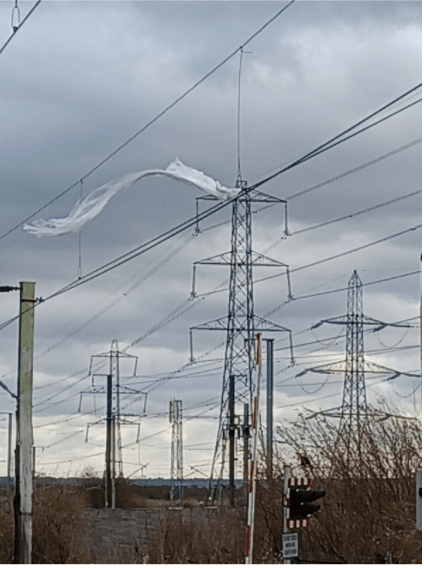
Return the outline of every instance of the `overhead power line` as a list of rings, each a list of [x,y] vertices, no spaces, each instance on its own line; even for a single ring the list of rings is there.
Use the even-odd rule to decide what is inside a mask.
[[[377,240],[352,249],[308,264],[293,269],[289,272],[292,273],[316,266],[324,263],[359,251],[370,247],[387,241],[398,237],[405,234],[416,230],[423,226],[420,224],[415,226]],[[255,283],[261,282],[273,279],[286,274],[286,272],[283,272],[256,280]]]
[[[419,190],[393,199],[359,211],[351,214],[347,214],[347,215],[311,226],[287,234],[291,236],[309,231],[323,227],[338,222],[355,217],[386,206],[409,198],[419,194],[423,191]],[[267,254],[279,244],[283,240],[288,236],[284,235],[280,237],[268,247],[266,249],[262,254]]]
[[[384,117],[365,127],[343,138],[342,137],[393,105],[421,87],[422,82],[408,91],[372,113],[352,126],[323,144],[319,146],[301,158],[296,160],[273,174],[249,187],[249,190],[255,189],[261,186],[294,167],[301,164],[306,161],[317,156],[322,153],[358,135],[404,111],[421,102],[421,98]]]
[[[362,170],[368,167],[395,155],[416,145],[422,142],[422,136],[421,138],[416,139],[374,159],[349,170],[313,186],[295,193],[292,195],[285,198],[288,201],[299,197],[308,193],[316,190],[324,186],[339,180],[352,174]]]
[[[83,176],[70,186],[58,194],[23,220],[6,232],[0,236],[0,240],[6,237],[63,196],[76,187],[105,164],[133,141],[174,107],[223,66],[262,32],[288,8],[296,1],[292,0],[282,8],[260,28],[249,37],[245,42],[226,57],[218,64],[187,90],[136,132],[124,142],[93,167]]]
[[[65,287],[49,296],[46,300],[79,286],[127,262],[172,237],[176,235],[222,209],[238,198],[232,198],[234,199],[212,206],[200,214],[191,218],[157,237],[119,257],[112,261],[87,274],[81,279],[74,281]],[[332,148],[334,145],[326,147],[328,143],[324,143],[298,161],[300,163],[315,156],[319,148],[321,153]],[[386,109],[392,104],[396,102],[417,88],[416,87],[388,104],[383,106],[380,110],[373,113],[367,118],[372,117]],[[332,138],[329,142],[333,141],[362,123],[368,119],[363,119],[339,135]],[[265,182],[264,181],[244,190],[248,192]],[[366,128],[374,126],[380,122],[379,120]],[[397,113],[394,113],[381,120],[385,120]],[[347,137],[339,142],[343,142],[350,137]],[[398,113],[407,107],[403,107]]]
[[[266,317],[270,316],[287,304],[292,301],[326,295],[344,291],[346,291],[348,287],[344,287],[316,293],[298,296],[293,296],[290,301],[286,300],[270,311],[266,313]],[[413,271],[404,274],[386,278],[362,284],[364,286],[371,285],[397,279],[419,274],[421,271]],[[255,280],[254,283],[260,282],[285,275],[287,273],[278,273],[278,274],[269,276],[262,279]],[[224,288],[219,288],[221,289],[206,293],[201,296],[208,296],[226,291]],[[310,266],[306,265],[292,270],[292,272],[304,269]],[[333,258],[327,258],[316,262],[319,264],[332,259]],[[346,255],[355,251],[357,249],[345,252],[339,255],[341,256]],[[381,242],[381,240],[364,246],[364,248]]]
[[[335,182],[343,178],[358,172],[391,157],[412,147],[422,142],[422,138],[420,137],[393,150],[344,172],[324,181],[305,189],[285,198],[286,201],[297,198],[308,193],[319,189],[325,186]],[[201,234],[211,230],[231,223],[231,220],[227,220],[202,229]],[[253,214],[259,213],[268,209],[276,206],[276,204],[272,203],[252,211]],[[280,238],[265,250],[262,254],[266,254],[272,249],[282,240]]]
[[[364,283],[363,282],[363,287],[382,283],[401,278],[403,278],[421,273],[419,270],[415,271],[381,279]],[[342,287],[344,288],[335,289],[307,295],[302,295],[294,298],[293,300],[305,299],[320,296],[346,291],[349,287]]]
[[[12,39],[22,27],[41,2],[41,0],[37,0],[37,1],[19,25],[13,32],[2,47],[0,49],[0,55],[1,55],[6,47],[10,42]]]
[[[387,104],[325,143],[319,146],[291,165],[270,177],[241,191],[237,197],[212,206],[203,212],[177,225],[154,238],[92,271],[80,279],[74,281],[43,299],[39,299],[35,306],[80,286],[116,268],[150,250],[192,226],[196,225],[201,221],[231,204],[244,193],[248,193],[278,175],[326,151],[360,133],[399,113],[411,106],[409,105],[397,111],[359,131],[332,144],[331,143],[377,114],[384,111],[390,106],[420,87],[420,84]],[[421,225],[414,227],[369,244],[305,266],[296,268],[292,272],[301,270],[360,250],[403,234],[422,226]],[[0,324],[0,331],[18,319],[18,315]],[[259,282],[280,276],[280,274],[254,281]]]
[[[148,387],[155,389],[163,385],[163,381],[168,381],[177,377],[179,373],[188,368],[191,364],[186,364],[181,368],[172,372],[161,374],[157,377],[153,377],[142,383],[149,383]],[[365,283],[363,283],[363,286],[368,286],[378,284],[397,279],[417,274],[421,271],[414,271],[412,272],[376,280]],[[335,293],[338,292],[343,292],[347,290],[347,286],[342,288],[296,297],[292,300],[297,300]],[[46,403],[59,395],[62,395],[63,390],[59,393],[57,393],[35,404],[35,407]],[[185,370],[185,377],[202,377],[202,371],[197,370],[193,373],[189,374]],[[72,387],[88,377],[87,375],[79,379],[66,387],[65,390]],[[68,400],[66,399],[61,400],[41,409],[43,410],[49,407],[53,406]],[[293,346],[294,348],[304,345],[308,345],[320,342],[318,341]],[[338,339],[341,335],[329,338],[325,340],[331,340]],[[220,368],[213,368],[205,371],[211,372]],[[383,350],[383,352],[394,350],[393,348]],[[202,365],[210,366],[211,363],[207,362]],[[135,340],[131,345],[138,343]],[[273,309],[272,313],[277,310]],[[62,382],[65,380],[57,380]],[[281,307],[280,304],[277,309]]]
[[[348,214],[338,218],[324,222],[295,231],[290,234],[295,235],[316,229],[335,223],[358,216],[395,203],[422,193],[422,190],[418,190],[407,194],[370,207],[351,214]]]

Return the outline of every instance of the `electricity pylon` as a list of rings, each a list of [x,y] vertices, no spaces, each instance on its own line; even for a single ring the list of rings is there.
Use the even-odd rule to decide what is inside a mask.
[[[115,507],[115,489],[116,465],[118,462],[119,477],[123,477],[122,443],[120,427],[122,423],[129,424],[136,424],[123,417],[139,417],[146,412],[147,393],[120,384],[120,358],[135,359],[132,376],[136,375],[138,357],[134,356],[119,351],[117,340],[112,340],[110,351],[102,354],[91,356],[89,374],[92,378],[92,387],[80,393],[79,411],[81,411],[82,400],[83,394],[100,395],[106,395],[106,418],[87,425],[86,442],[88,442],[89,427],[106,421],[105,489],[105,499],[106,507]],[[134,396],[145,398],[139,414],[121,413],[121,395],[128,397]],[[96,373],[102,367],[100,363],[95,364],[95,358],[109,358],[109,373]],[[106,377],[106,385],[96,385],[96,379],[100,376]]]
[[[372,326],[374,332],[389,326],[403,328],[413,327],[406,324],[391,324],[363,315],[363,302],[362,283],[355,269],[348,283],[347,308],[347,316],[324,319],[310,328],[315,329],[325,323],[341,325],[346,325],[346,351],[345,360],[326,365],[309,368],[296,375],[297,378],[309,372],[332,374],[338,374],[344,371],[344,381],[342,406],[322,412],[318,414],[339,418],[338,439],[349,453],[353,441],[360,447],[363,432],[368,426],[370,413],[374,415],[388,415],[371,408],[367,403],[365,378],[365,374],[392,374],[386,380],[391,380],[401,375],[412,377],[420,377],[416,374],[403,373],[365,359],[364,354],[364,326]]]
[[[182,426],[182,401],[174,399],[170,401],[169,414],[169,420],[172,425],[171,456],[171,479],[170,498],[173,503],[177,503],[181,509],[183,505],[183,449]]]
[[[253,371],[254,367],[254,340],[256,332],[283,332],[289,334],[291,347],[291,331],[254,314],[253,267],[285,267],[287,271],[289,298],[291,296],[288,265],[252,251],[252,203],[287,204],[284,200],[256,191],[249,191],[246,187],[246,183],[238,179],[237,185],[240,189],[240,194],[232,203],[231,234],[231,251],[205,259],[194,264],[193,273],[193,289],[192,296],[196,296],[195,289],[195,271],[197,265],[225,265],[230,267],[228,312],[225,316],[190,329],[191,345],[191,358],[194,362],[192,347],[192,330],[217,330],[226,332],[225,354],[218,431],[211,472],[210,485],[210,499],[214,500],[219,484],[223,479],[226,466],[226,443],[229,438],[232,445],[234,438],[243,437],[243,478],[247,480],[248,443],[249,433],[248,420],[255,388]],[[234,487],[234,465],[228,464],[229,479],[230,487]],[[241,424],[243,415],[245,419],[242,430],[236,426]],[[287,235],[287,210],[285,210],[286,229]],[[237,460],[231,452],[232,456],[231,460]],[[197,199],[215,199],[209,197]],[[233,401],[237,404],[232,408]]]

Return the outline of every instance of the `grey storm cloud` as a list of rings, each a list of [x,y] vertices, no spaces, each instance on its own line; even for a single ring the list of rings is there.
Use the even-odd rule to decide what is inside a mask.
[[[85,174],[239,46],[283,6],[278,2],[44,2],[39,6],[0,56],[1,170],[0,235],[12,228]],[[128,352],[140,357],[140,390],[170,373],[148,396],[148,417],[142,419],[142,436],[154,436],[141,444],[144,462],[152,461],[146,475],[168,475],[168,458],[165,450],[170,438],[166,413],[170,397],[181,397],[188,416],[203,412],[216,418],[219,408],[225,334],[196,332],[194,342],[196,365],[189,366],[188,328],[227,314],[227,292],[201,296],[225,286],[228,270],[203,267],[198,276],[196,303],[189,300],[193,262],[230,249],[230,207],[202,223],[202,232],[188,242],[190,232],[87,284],[41,305],[36,311],[35,406],[36,445],[49,446],[75,430],[75,437],[45,451],[41,465],[87,455],[103,449],[83,445],[85,423],[93,416],[77,414],[79,392],[91,384],[87,374],[90,355],[107,352],[114,337],[122,348],[142,337]],[[242,62],[241,115],[241,160],[243,177],[251,184],[316,147],[421,82],[421,2],[355,2],[347,0],[336,2],[296,2],[246,47]],[[267,254],[297,269],[420,224],[420,195],[342,221],[301,233],[303,229],[352,214],[421,189],[421,147],[420,143],[379,163],[288,201],[290,237],[282,239]],[[301,296],[345,287],[355,268],[365,283],[420,270],[420,240],[418,230],[291,275],[293,300],[289,303],[285,276],[256,284],[255,308],[260,315],[277,309],[269,318],[293,330],[295,344],[312,344],[297,348],[296,368],[288,369],[288,338],[276,338],[277,378],[276,421],[297,416],[293,406],[313,398],[305,380],[290,379],[315,355],[344,355],[344,330],[337,328],[338,341],[325,339],[336,332],[322,326],[314,336],[309,329],[317,321],[346,312],[346,291],[302,300]],[[237,95],[239,59],[237,55],[135,140],[75,188],[34,217],[65,217],[82,191],[84,195],[107,182],[134,171],[165,167],[176,157],[231,187],[237,175]],[[195,214],[196,191],[178,188],[169,181],[149,180],[116,197],[82,232],[83,275]],[[285,199],[421,137],[421,106],[416,106],[265,184],[261,190]],[[0,241],[3,284],[35,280],[38,296],[47,296],[78,277],[78,234],[37,239],[18,229]],[[364,287],[364,312],[389,323],[419,315],[419,274]],[[280,207],[253,214],[253,248],[263,252],[282,237],[284,213]],[[0,379],[13,389],[16,384],[17,324],[1,329]],[[383,394],[412,413],[414,380],[370,386],[371,401]],[[381,364],[411,371],[420,367],[417,349],[373,355]],[[191,419],[184,428],[192,443],[215,440],[217,419]],[[366,336],[366,350],[373,351],[396,345],[403,334],[390,329]],[[315,408],[340,404],[343,377],[339,383],[321,388],[314,397],[333,396],[311,404]],[[10,293],[0,298],[0,323],[16,315],[18,298]],[[9,37],[12,2],[0,3],[0,39]],[[100,470],[103,456],[72,463],[72,473],[91,461]],[[418,345],[417,329],[410,329],[402,343]],[[14,408],[8,394],[1,390],[0,401],[5,411]],[[273,275],[269,269],[254,269],[254,279]],[[211,461],[211,452],[201,452],[193,460]],[[131,428],[122,435],[129,445],[135,436]],[[134,445],[127,450],[130,463],[138,451]],[[89,413],[94,402],[87,398],[82,410]],[[92,443],[103,444],[100,426]],[[404,104],[417,99],[414,93]],[[174,378],[172,371],[184,367]]]

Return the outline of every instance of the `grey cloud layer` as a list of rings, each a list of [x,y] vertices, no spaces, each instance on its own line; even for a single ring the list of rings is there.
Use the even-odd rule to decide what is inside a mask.
[[[240,44],[281,7],[280,2],[44,2],[0,57],[2,144],[0,229],[7,229],[76,180]],[[249,46],[243,60],[242,91],[242,163],[244,176],[249,180],[308,151],[421,81],[421,6],[419,2],[298,2]],[[236,174],[237,57],[207,82],[83,184],[85,193],[114,178],[143,168],[163,168],[176,157],[231,186]],[[229,249],[229,224],[198,236],[186,249],[116,306],[36,362],[36,385],[64,377],[88,366],[90,355],[108,350],[112,336],[124,344],[143,334],[189,296],[192,262]],[[151,181],[149,198],[136,188],[112,202],[83,233],[83,267],[86,272],[194,214],[194,194],[179,192],[169,182]],[[298,229],[359,210],[415,190],[421,187],[420,146],[289,203],[289,227]],[[269,254],[296,267],[380,238],[419,223],[418,196],[348,221],[286,239]],[[417,107],[262,187],[264,191],[285,197],[420,137],[421,108]],[[45,296],[76,277],[78,257],[77,235],[41,241],[18,231],[0,243],[3,280],[10,285],[22,279],[37,280],[37,294]],[[364,282],[419,268],[419,236],[415,233],[292,276],[294,295],[346,285],[353,268],[358,269]],[[36,322],[40,351],[54,344],[88,318],[90,307],[99,301],[99,310],[122,295],[122,283],[155,257],[155,253],[40,307]],[[143,374],[159,373],[174,369],[188,361],[187,327],[226,314],[226,293],[205,299],[198,306],[130,351],[143,357]],[[419,276],[364,289],[366,313],[389,321],[418,315]],[[298,333],[324,317],[345,312],[345,293],[308,301],[293,301],[272,317]],[[208,379],[173,380],[151,394],[149,413],[165,411],[170,397],[178,393],[187,407],[220,395],[220,372]],[[254,215],[254,248],[265,248],[281,235],[281,210]],[[45,419],[76,412],[77,394],[84,382],[60,395],[63,384],[38,392],[58,402],[70,393],[75,398],[39,413]],[[257,312],[265,311],[285,300],[287,289],[283,278],[256,287]],[[9,371],[8,384],[15,385],[16,327],[3,330],[0,376]],[[43,212],[43,217],[64,216],[80,194],[77,188]],[[198,355],[223,341],[222,334],[197,334],[195,344]],[[208,291],[227,276],[226,271],[207,271],[199,279],[199,290]],[[302,389],[286,388],[278,396],[279,406],[308,398]],[[1,297],[0,321],[16,314],[17,297]],[[90,454],[77,437],[59,450],[72,455]],[[0,3],[0,35],[7,37],[10,5]],[[167,426],[146,419],[142,425],[146,436]],[[416,360],[398,356],[389,360],[400,367],[417,366]],[[57,438],[84,420],[57,425]],[[202,440],[213,440],[216,424],[202,430]],[[204,227],[229,218],[229,211],[204,223]],[[335,384],[328,392],[338,394],[329,402],[339,403],[341,387]],[[7,410],[12,405],[1,391],[0,400]],[[44,444],[43,430],[36,431],[37,444]],[[368,350],[378,345],[377,338],[366,342]],[[169,471],[164,458],[162,475]],[[151,442],[167,440],[168,433]],[[75,318],[75,324],[57,332]]]

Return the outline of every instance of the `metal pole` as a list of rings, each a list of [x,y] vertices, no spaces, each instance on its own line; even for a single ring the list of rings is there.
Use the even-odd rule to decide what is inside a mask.
[[[243,483],[245,487],[247,487],[248,473],[249,448],[249,404],[245,402],[244,407],[243,432]]]
[[[291,470],[290,466],[284,466],[284,470],[283,493],[283,502],[284,506],[283,513],[283,535],[289,531],[287,525],[286,521],[289,516],[289,509],[287,506],[287,500],[288,480],[291,476]],[[284,559],[284,549],[283,547],[283,564],[291,564],[290,559]]]
[[[112,423],[112,375],[107,375],[107,405],[106,428],[106,452],[105,497],[105,508],[111,508],[112,498],[111,493],[112,488],[111,471],[111,445]]]
[[[273,345],[274,339],[266,339],[267,349],[267,405],[266,409],[267,417],[267,443],[266,447],[267,465],[267,479],[271,482],[273,475]]]
[[[36,468],[36,448],[34,445],[32,448],[32,473],[33,481],[34,483]]]
[[[235,380],[234,374],[230,375],[229,392],[229,480],[230,500],[230,504],[233,508],[235,505],[235,423],[234,402]]]
[[[8,444],[7,465],[7,470],[8,486],[11,487],[12,483],[11,470],[11,466],[12,444],[12,413],[8,413]]]
[[[170,481],[170,499],[173,503],[175,496],[175,464],[176,460],[175,453],[175,443],[176,445],[175,436],[175,400],[171,400],[169,404],[169,420],[172,425],[171,451],[171,458]]]
[[[18,391],[16,441],[17,445],[16,452],[16,487],[14,504],[15,524],[14,563],[23,564],[31,564],[32,552],[32,508],[33,480],[31,464],[32,460],[32,406],[33,372],[34,324],[35,282],[20,282],[20,289],[19,350],[18,371]]]
[[[253,564],[253,548],[254,532],[255,510],[256,487],[257,465],[257,450],[258,428],[259,401],[261,377],[261,334],[257,334],[256,337],[257,338],[255,354],[256,376],[256,394],[253,400],[252,431],[252,454],[250,462],[250,467],[248,489],[247,519],[245,539],[245,564]]]
[[[178,401],[178,426],[177,424],[178,432],[178,451],[177,455],[178,465],[179,489],[179,507],[183,507],[184,488],[183,483],[183,449],[182,426],[182,401]]]
[[[115,483],[116,473],[116,465],[115,467],[116,459],[116,416],[112,416],[112,464],[111,487],[111,508],[115,510],[116,504],[116,487]]]
[[[119,355],[118,344],[116,344],[116,372],[117,410],[116,428],[117,432],[117,449],[118,455],[119,473],[118,477],[123,478],[123,471],[122,448],[121,432],[120,415],[120,382]]]

